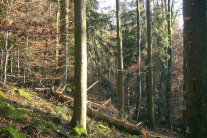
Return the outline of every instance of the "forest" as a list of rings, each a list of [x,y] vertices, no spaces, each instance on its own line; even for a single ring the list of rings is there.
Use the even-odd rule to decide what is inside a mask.
[[[90,137],[99,138],[112,137],[117,138],[121,137],[138,138],[207,138],[207,9],[207,0],[201,0],[74,0],[0,0],[0,138],[55,138]]]

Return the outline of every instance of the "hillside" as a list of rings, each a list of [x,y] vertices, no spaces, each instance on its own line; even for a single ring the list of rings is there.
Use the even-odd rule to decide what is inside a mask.
[[[14,138],[33,137],[73,137],[74,134],[78,133],[78,129],[75,131],[70,128],[68,124],[71,118],[72,114],[72,110],[65,105],[58,102],[53,99],[55,97],[45,97],[46,94],[40,92],[36,92],[29,89],[22,89],[15,86],[8,86],[0,89],[0,137],[7,137],[9,136]],[[88,116],[87,121],[87,137],[137,137],[139,136],[129,134],[123,131],[120,131],[113,127],[108,126],[105,122],[98,121],[94,118],[89,118]],[[169,130],[164,132],[162,129],[157,129],[155,132],[147,130],[146,132],[148,137],[172,137],[177,133],[173,133]],[[84,133],[80,135],[85,136]]]

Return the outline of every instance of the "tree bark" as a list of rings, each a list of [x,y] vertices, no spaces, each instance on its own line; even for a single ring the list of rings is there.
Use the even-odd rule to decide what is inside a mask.
[[[116,0],[116,10],[117,26],[117,36],[118,52],[118,71],[119,69],[118,74],[118,91],[119,103],[119,107],[120,117],[123,118],[124,116],[124,83],[123,66],[123,60],[122,43],[122,32],[121,25],[120,8],[120,1],[118,0]]]
[[[151,129],[154,129],[154,107],[153,90],[153,73],[152,56],[152,30],[151,32],[152,26],[151,9],[151,0],[147,0],[147,39],[148,43],[147,56],[148,56],[147,63],[148,67],[147,68],[148,86],[147,97],[147,112],[148,124]]]
[[[67,82],[67,56],[68,38],[68,11],[69,1],[67,0],[60,0],[60,40],[60,44],[58,48],[59,49],[58,54],[58,62],[57,75],[61,77],[60,79],[56,80],[56,86],[58,87],[57,92],[62,91]]]
[[[121,130],[123,130],[130,134],[143,136],[147,136],[146,135],[143,130],[138,127],[127,122],[122,121],[115,118],[107,115],[103,113],[98,112],[98,111],[93,109],[89,107],[87,109],[88,111],[87,112],[88,116],[93,117],[97,120],[103,121],[107,123],[108,125],[113,126],[118,129]]]
[[[207,38],[207,23],[206,10],[207,0],[184,0],[184,39],[184,66],[183,64],[184,70],[184,93],[186,93],[186,100],[185,123],[185,134],[186,138],[203,138],[207,136],[207,128],[206,130],[207,122]]]
[[[76,0],[74,1],[75,15],[75,77],[74,75],[75,81],[75,86],[74,105],[74,110],[71,122],[71,125],[74,126],[77,124],[81,125],[82,127],[86,129],[86,123],[87,103],[87,47],[86,28],[86,0]]]
[[[141,43],[140,45],[141,39],[140,23],[140,15],[139,4],[139,0],[136,1],[137,7],[137,51],[138,67],[139,67],[137,73],[138,73],[137,78],[138,86],[137,93],[137,97],[136,112],[136,120],[140,119],[139,118],[140,109],[141,105],[142,94],[141,81]]]
[[[6,84],[7,78],[7,67],[9,55],[8,46],[8,31],[6,31],[5,36],[5,58],[4,71],[4,84]]]

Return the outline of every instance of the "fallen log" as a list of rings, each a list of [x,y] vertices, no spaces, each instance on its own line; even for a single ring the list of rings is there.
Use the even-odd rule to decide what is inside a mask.
[[[44,95],[48,95],[48,94],[54,97],[56,97],[54,98],[63,104],[63,105],[66,104],[70,106],[72,109],[73,105],[73,98],[71,98],[67,96],[63,95],[65,94],[55,92],[50,88],[36,88],[33,90],[40,92],[46,92],[48,93]],[[110,101],[109,99],[106,103],[102,104],[95,103],[90,101],[87,101],[88,106],[94,109],[104,109],[102,110],[106,111],[111,114],[115,114],[118,113],[113,111],[108,107],[106,105],[111,102]]]
[[[89,106],[93,104],[99,107],[96,108],[101,110],[102,105],[96,104],[95,104],[92,102],[88,102],[87,109],[87,115],[92,118],[96,118],[94,119],[97,120],[105,122],[109,125],[114,127],[120,130],[124,130],[126,132],[130,134],[144,136],[146,136],[146,131],[136,126],[125,121],[117,120],[119,119],[110,116],[106,114],[92,108]],[[57,100],[62,103],[69,105],[70,109],[72,107],[73,109],[73,99],[63,95],[64,94],[56,93],[51,91],[50,94]]]
[[[146,132],[140,128],[134,125],[124,121],[122,121],[108,115],[101,113],[100,112],[89,107],[87,107],[87,114],[88,116],[93,118],[94,116],[95,118],[95,120],[102,121],[106,122],[108,125],[113,126],[116,128],[120,130],[124,130],[126,132],[130,134],[144,136],[146,136]]]

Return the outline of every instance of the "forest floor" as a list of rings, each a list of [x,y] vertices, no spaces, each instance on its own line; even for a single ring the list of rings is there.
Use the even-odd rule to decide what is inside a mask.
[[[39,92],[35,92],[32,90],[19,88],[15,86],[9,86],[8,88],[4,89],[0,87],[0,137],[8,137],[8,136],[16,138],[33,137],[37,138],[50,137],[72,137],[72,131],[68,124],[72,116],[72,110],[65,105],[60,103],[52,98],[45,97],[43,93]],[[87,137],[137,137],[139,136],[129,134],[123,131],[120,131],[113,127],[108,126],[105,122],[97,121],[92,118],[87,118],[87,133],[88,133]],[[152,138],[160,137],[164,138],[171,137],[181,137],[175,132],[162,128],[157,128],[154,132],[146,129],[147,133],[147,137],[154,137]],[[88,94],[90,95],[90,100],[94,100],[92,94]]]

